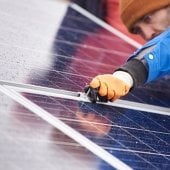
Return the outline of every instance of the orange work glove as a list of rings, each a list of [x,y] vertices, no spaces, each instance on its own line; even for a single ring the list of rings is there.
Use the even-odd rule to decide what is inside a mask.
[[[123,80],[118,78],[118,76],[115,76],[111,74],[106,74],[102,75],[99,75],[92,79],[92,80],[89,85],[85,90],[85,91],[87,94],[87,95],[92,102],[96,102],[97,100],[105,102],[109,101],[113,101],[121,97],[122,96],[126,95],[129,91],[131,87],[131,85]]]

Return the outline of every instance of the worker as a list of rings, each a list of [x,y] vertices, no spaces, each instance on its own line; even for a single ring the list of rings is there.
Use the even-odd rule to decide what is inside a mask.
[[[151,1],[145,0],[120,0],[120,15],[123,22],[130,33],[139,35],[148,42],[141,48],[136,51],[128,60],[125,64],[114,71],[113,74],[105,74],[94,77],[87,87],[86,86],[85,91],[92,102],[96,102],[98,100],[104,102],[113,101],[125,95],[134,88],[149,82],[156,80],[161,77],[170,73],[170,51],[169,47],[170,41],[170,0],[149,0]]]

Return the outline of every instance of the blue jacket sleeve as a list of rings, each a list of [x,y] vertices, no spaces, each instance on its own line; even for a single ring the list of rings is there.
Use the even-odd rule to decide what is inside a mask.
[[[147,76],[143,82],[144,83],[146,83],[157,79],[161,77],[170,73],[170,26],[168,29],[158,36],[146,43],[143,47],[139,49],[129,58],[127,63],[124,67],[126,68],[128,66],[128,67],[127,71],[134,74],[134,76],[137,81],[136,85],[137,84],[141,84],[142,83],[138,83],[141,78],[140,77],[144,74]],[[144,59],[145,61],[145,65],[147,68],[147,73],[143,71],[141,65],[139,68],[139,65],[133,66],[133,65],[132,61],[135,60],[135,59],[141,61]],[[152,49],[148,51],[147,49]],[[130,63],[130,66],[127,65]],[[136,69],[132,68],[135,67],[136,67]]]
[[[170,73],[170,34],[168,34],[166,38],[165,36],[160,42],[158,42],[153,50],[154,51],[152,51],[144,56],[145,60],[147,61],[148,67],[148,77],[146,82],[150,82],[151,81],[159,78],[160,77]]]

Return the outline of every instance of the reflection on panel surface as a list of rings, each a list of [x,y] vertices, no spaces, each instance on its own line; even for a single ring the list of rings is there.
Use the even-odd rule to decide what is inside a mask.
[[[79,103],[70,100],[45,97],[46,96],[29,95],[27,94],[26,96],[33,101],[43,108],[59,118],[66,123],[105,149],[135,169],[153,169],[157,168],[159,169],[164,168],[166,169],[169,165],[169,132],[168,125],[169,119],[165,116],[159,116],[148,113],[140,112],[136,111],[119,109],[111,107],[106,106],[80,102]],[[101,163],[101,167],[105,164]]]
[[[0,54],[1,58],[0,79],[69,90],[76,91],[81,91],[91,78],[97,74],[110,73],[119,66],[125,62],[128,56],[136,49],[116,36],[112,34],[91,20],[69,7],[62,21],[59,21],[56,13],[57,7],[53,1],[43,1],[38,3],[33,1],[29,4],[23,1],[18,0],[10,4],[9,1],[0,0],[1,12]],[[99,145],[134,169],[169,169],[170,165],[169,159],[170,151],[169,140],[170,142],[170,117],[131,110],[80,102],[75,101],[32,94],[24,94],[25,97],[34,102]],[[13,102],[7,97],[1,94],[1,101],[0,105],[1,115],[0,131],[1,135],[0,139],[0,168],[15,169],[67,169],[71,167],[74,169],[102,169],[109,170],[113,168],[108,165],[62,133],[52,127],[29,111],[21,106]],[[170,106],[169,75],[156,82],[138,88],[131,92],[125,99],[145,103],[168,107]],[[65,10],[64,6],[61,2],[61,7]],[[26,167],[29,163],[30,167]]]

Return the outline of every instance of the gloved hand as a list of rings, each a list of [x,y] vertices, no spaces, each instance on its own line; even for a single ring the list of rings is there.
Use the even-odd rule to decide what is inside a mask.
[[[117,75],[115,76],[111,74],[105,74],[103,75],[99,75],[92,79],[92,80],[89,85],[85,88],[85,92],[89,98],[92,102],[96,102],[98,100],[103,102],[112,101],[113,101],[121,97],[122,96],[126,95],[129,91],[131,87],[131,86],[128,82],[124,81],[126,79],[119,79]],[[128,74],[127,72],[126,74]]]

